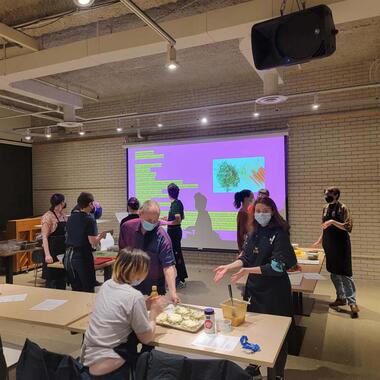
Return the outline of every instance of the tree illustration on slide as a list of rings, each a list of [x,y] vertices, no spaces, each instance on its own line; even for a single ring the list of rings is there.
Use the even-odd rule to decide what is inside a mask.
[[[219,167],[217,174],[217,179],[221,187],[225,189],[228,193],[231,188],[235,187],[239,184],[240,180],[238,172],[234,166],[230,164],[226,161],[223,161]]]

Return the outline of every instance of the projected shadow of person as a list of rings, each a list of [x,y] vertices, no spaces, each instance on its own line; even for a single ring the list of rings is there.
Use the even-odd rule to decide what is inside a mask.
[[[207,206],[207,200],[206,196],[199,192],[194,195],[195,207],[198,213],[196,218],[195,225],[187,228],[187,232],[188,231],[193,233],[187,239],[187,244],[203,245],[205,247],[214,246],[211,245],[221,241],[221,239],[217,233],[213,230],[212,225],[212,221],[208,211],[206,210]]]

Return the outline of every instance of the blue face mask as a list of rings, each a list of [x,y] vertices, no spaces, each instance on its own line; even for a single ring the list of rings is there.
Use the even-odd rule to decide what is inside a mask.
[[[266,227],[269,223],[272,217],[272,214],[270,213],[255,213],[255,219],[262,227]]]
[[[152,231],[157,225],[157,223],[151,223],[147,221],[143,220],[142,221],[142,227],[143,227],[145,231]]]
[[[144,281],[142,280],[134,280],[136,281],[132,281],[128,283],[133,287],[135,287],[139,285]]]

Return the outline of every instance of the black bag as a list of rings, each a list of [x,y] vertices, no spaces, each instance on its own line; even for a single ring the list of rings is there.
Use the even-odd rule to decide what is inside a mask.
[[[41,348],[36,344],[26,339],[16,370],[16,380],[88,380],[90,378],[83,365],[68,355],[53,353]]]

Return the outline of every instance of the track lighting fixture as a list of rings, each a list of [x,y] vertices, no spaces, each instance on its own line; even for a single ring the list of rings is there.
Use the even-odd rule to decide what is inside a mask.
[[[174,71],[178,68],[178,64],[176,58],[176,50],[174,46],[170,45],[168,45],[167,50],[167,59],[166,66],[170,71]]]
[[[96,0],[73,0],[75,5],[78,7],[79,7],[83,8],[92,6],[95,1]]]

